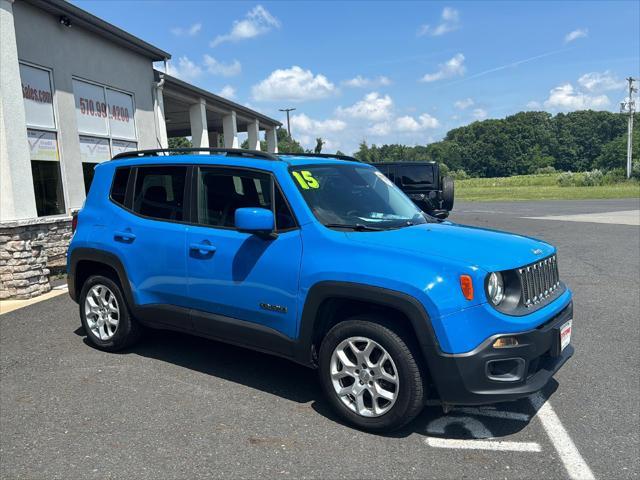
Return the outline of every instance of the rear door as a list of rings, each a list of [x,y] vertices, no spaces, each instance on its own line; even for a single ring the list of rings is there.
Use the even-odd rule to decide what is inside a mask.
[[[302,247],[300,231],[290,210],[271,174],[262,171],[208,166],[195,167],[192,184],[193,198],[192,221],[196,224],[189,227],[187,235],[187,260],[189,280],[189,293],[192,300],[194,328],[203,333],[220,337],[221,321],[232,327],[248,328],[272,329],[290,338],[295,336],[297,328],[296,302]],[[244,207],[255,207],[273,210],[276,218],[277,238],[267,238],[238,231],[235,227],[235,210]]]
[[[135,301],[137,305],[161,308],[172,306],[188,307],[186,259],[185,249],[186,233],[186,182],[188,167],[180,165],[173,166],[161,165],[132,168],[127,188],[127,198],[122,206],[116,210],[109,220],[108,225],[104,232],[124,266],[133,291]],[[183,321],[176,319],[169,319],[170,323]]]

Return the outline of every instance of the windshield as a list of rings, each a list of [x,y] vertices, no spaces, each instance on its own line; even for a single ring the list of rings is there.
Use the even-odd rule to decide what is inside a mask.
[[[294,182],[318,220],[326,226],[334,228],[348,228],[356,230],[373,230],[393,228],[425,223],[427,220],[419,208],[386,177],[377,169],[365,166],[332,164],[297,167],[290,169]]]

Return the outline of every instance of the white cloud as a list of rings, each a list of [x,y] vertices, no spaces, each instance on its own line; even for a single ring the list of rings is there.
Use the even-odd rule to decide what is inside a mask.
[[[317,135],[341,131],[345,129],[348,125],[343,121],[339,119],[316,120],[311,118],[304,114],[292,115],[291,120],[292,130],[310,134]]]
[[[193,36],[197,35],[200,31],[202,27],[202,23],[195,23],[190,26],[185,28],[181,27],[175,27],[171,29],[171,33],[176,36]]]
[[[464,63],[465,58],[462,53],[458,53],[446,62],[440,65],[437,71],[433,73],[425,74],[420,81],[427,82],[431,82],[448,78],[465,75],[464,74],[466,70]]]
[[[587,37],[588,35],[588,29],[584,28],[581,28],[574,30],[566,34],[564,40],[565,44],[568,43],[572,42],[580,38]]]
[[[472,111],[472,117],[477,120],[481,120],[486,118],[487,116],[487,111],[481,108],[477,108]]]
[[[242,69],[240,62],[238,60],[234,60],[233,62],[226,64],[218,61],[213,57],[205,53],[203,62],[208,72],[214,75],[230,76],[234,76],[240,74]]]
[[[454,106],[455,108],[460,110],[464,110],[474,105],[475,101],[471,98],[465,98],[467,99],[462,99],[455,102],[454,101]]]
[[[389,95],[382,96],[377,92],[370,92],[363,99],[348,107],[338,107],[337,110],[338,115],[354,118],[367,119],[373,121],[378,121],[386,119],[391,116],[393,105],[393,101]]]
[[[315,75],[309,70],[304,70],[298,66],[293,66],[288,69],[279,69],[272,72],[268,77],[252,87],[253,99],[260,101],[287,100],[292,101],[304,101],[325,98],[335,93],[336,89],[335,85],[331,82],[322,74]]]
[[[358,75],[351,79],[344,81],[343,84],[348,87],[359,88],[372,88],[380,86],[387,86],[391,85],[391,81],[388,77],[384,76],[379,76],[375,78],[368,78]]]
[[[429,35],[432,36],[439,36],[455,30],[459,28],[459,11],[450,7],[445,7],[442,12],[441,16],[441,20],[439,24],[435,26],[432,26],[428,24],[424,24],[419,27],[417,34],[419,36]]]
[[[279,20],[275,17],[261,5],[257,5],[245,15],[244,19],[234,21],[233,25],[230,32],[226,34],[218,36],[210,43],[211,47],[215,47],[225,42],[235,42],[256,37],[267,33],[274,28],[279,28],[281,24]]]
[[[169,62],[167,66],[167,72],[168,74],[179,78],[186,81],[191,81],[201,76],[202,72],[202,68],[187,57],[183,56],[178,58],[177,63],[177,67],[173,62]]]
[[[609,98],[605,95],[591,95],[588,93],[575,90],[572,84],[567,83],[552,89],[547,100],[544,103],[545,108],[560,110],[571,110],[594,109],[605,107],[610,103]]]
[[[590,92],[598,92],[614,90],[620,90],[626,86],[626,82],[615,77],[609,70],[602,72],[591,72],[583,75],[578,79],[578,83],[586,90]]]
[[[533,110],[537,110],[541,109],[542,105],[538,101],[532,100],[533,101],[529,101],[526,105],[527,108]]]
[[[225,98],[230,99],[234,99],[236,94],[236,90],[233,86],[229,85],[225,85],[217,94],[218,95]]]
[[[367,132],[375,136],[385,136],[393,132],[396,133],[413,133],[435,128],[439,127],[440,125],[439,121],[434,117],[426,113],[424,113],[416,118],[409,116],[401,116],[393,119],[380,122],[374,124],[367,129]]]

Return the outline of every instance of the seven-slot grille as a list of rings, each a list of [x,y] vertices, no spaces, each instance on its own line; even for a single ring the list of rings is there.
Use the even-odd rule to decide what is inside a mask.
[[[529,307],[540,302],[551,295],[560,286],[556,255],[554,255],[531,265],[518,269],[518,272],[520,276],[521,284],[522,301],[525,307]]]

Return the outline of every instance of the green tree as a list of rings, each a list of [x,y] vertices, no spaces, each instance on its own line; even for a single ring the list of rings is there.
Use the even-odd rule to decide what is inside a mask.
[[[185,137],[170,137],[172,138],[168,138],[168,147],[171,148],[192,148],[192,144],[190,140]]]
[[[321,137],[317,137],[319,138],[316,138],[316,146],[314,150],[314,153],[318,154],[322,152],[322,148],[324,144],[325,143]]]

